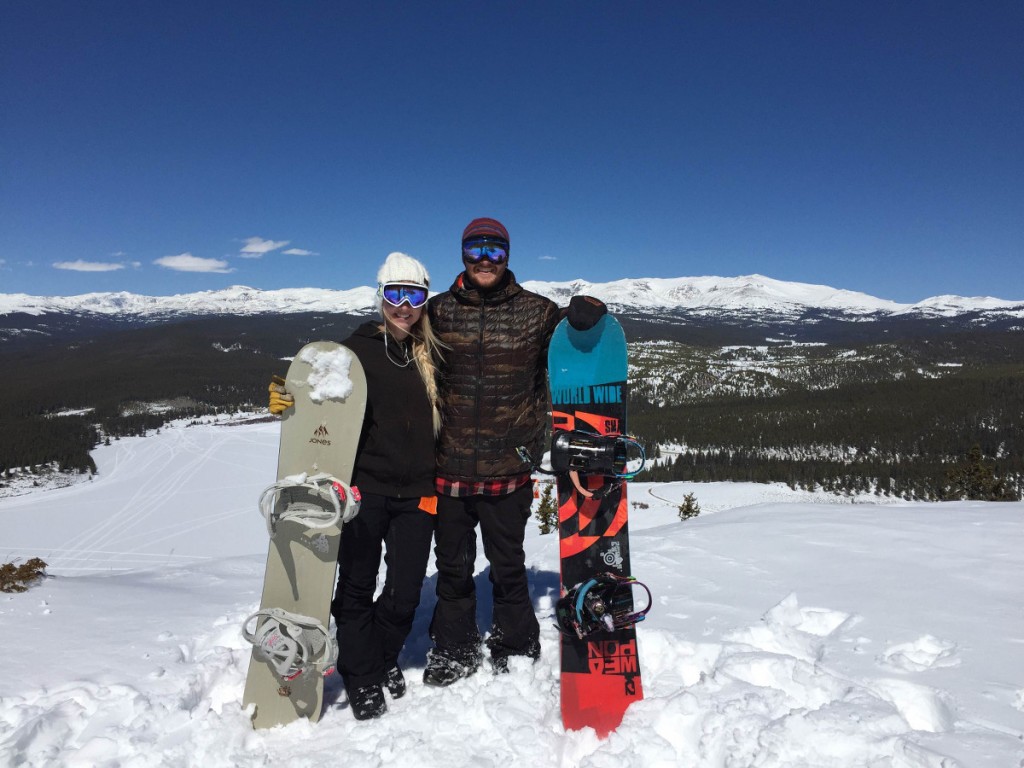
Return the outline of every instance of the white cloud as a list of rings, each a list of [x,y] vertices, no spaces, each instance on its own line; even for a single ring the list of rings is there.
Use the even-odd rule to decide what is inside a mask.
[[[279,241],[265,240],[259,237],[250,237],[245,239],[245,244],[241,250],[239,255],[244,258],[259,258],[268,253],[288,245],[290,241]]]
[[[548,255],[544,256],[540,256],[537,260],[550,260],[552,261],[557,260],[557,257],[551,256],[546,256]]]
[[[216,273],[229,273],[236,270],[228,267],[228,262],[223,260],[197,257],[189,253],[183,253],[178,255],[166,256],[155,260],[154,263],[162,267],[176,271],[187,272]]]
[[[116,271],[124,268],[124,265],[120,263],[96,262],[90,262],[82,260],[62,262],[55,262],[52,266],[57,269],[82,272],[103,272]]]
[[[304,256],[312,256],[319,255],[319,253],[313,252],[308,250],[297,248],[292,248],[287,250],[283,251],[283,254],[289,255]]]

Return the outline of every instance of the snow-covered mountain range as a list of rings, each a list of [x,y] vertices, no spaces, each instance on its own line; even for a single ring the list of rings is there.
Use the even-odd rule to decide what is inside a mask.
[[[148,296],[123,292],[109,293],[91,293],[73,296],[35,296],[24,294],[0,294],[0,314],[23,313],[33,315],[64,313],[161,318],[174,315],[232,314],[243,315],[310,312],[361,313],[375,308],[375,289],[368,287],[340,290],[310,288],[263,290],[242,286],[233,286],[225,289],[167,296]]]
[[[750,313],[793,318],[812,312],[858,316],[864,319],[912,315],[939,317],[979,314],[1024,318],[1024,300],[1006,300],[989,297],[936,296],[913,304],[898,303],[857,292],[804,283],[782,281],[759,275],[732,277],[632,278],[597,284],[583,280],[565,282],[526,281],[524,286],[565,306],[573,295],[586,294],[600,298],[617,312],[683,311],[691,314]],[[366,286],[343,290],[308,288],[263,290],[241,286],[234,286],[221,290],[166,296],[147,296],[128,293],[92,293],[73,296],[35,296],[24,294],[0,294],[0,314],[83,314],[157,320],[171,316],[215,314],[250,315],[273,313],[323,312],[361,314],[376,310],[375,289]]]

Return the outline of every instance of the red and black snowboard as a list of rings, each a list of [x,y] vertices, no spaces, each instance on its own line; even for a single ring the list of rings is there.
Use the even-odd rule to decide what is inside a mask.
[[[552,464],[558,476],[559,530],[562,592],[558,622],[562,628],[561,651],[561,705],[564,727],[570,731],[592,726],[602,739],[619,725],[629,704],[643,698],[635,625],[619,628],[606,617],[607,627],[598,624],[568,632],[562,607],[584,612],[583,601],[595,597],[601,589],[612,589],[613,581],[631,576],[628,530],[628,505],[625,479],[614,476],[625,469],[625,456],[614,437],[626,434],[627,374],[627,346],[621,326],[607,314],[589,331],[577,331],[564,319],[554,333],[549,350],[549,371],[553,419]],[[619,617],[633,613],[633,599],[629,586],[615,590],[615,611]],[[573,481],[567,466],[584,466]]]

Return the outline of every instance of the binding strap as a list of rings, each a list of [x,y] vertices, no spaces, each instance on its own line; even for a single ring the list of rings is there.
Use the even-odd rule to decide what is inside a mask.
[[[339,523],[347,523],[358,514],[361,498],[358,489],[326,473],[309,476],[302,474],[286,477],[269,486],[261,493],[258,504],[261,513],[264,517],[271,537],[275,535],[278,524],[283,521],[294,521],[311,528],[327,528]],[[293,501],[279,508],[278,500],[282,491],[303,488],[323,501],[328,505],[307,501]]]
[[[321,622],[314,618],[289,612],[279,608],[260,609],[244,621],[242,632],[244,639],[253,644],[255,657],[269,664],[284,680],[293,680],[305,672],[314,670],[326,675],[332,670],[338,655],[338,646],[335,638]],[[249,625],[255,618],[257,622],[255,630],[250,632]]]

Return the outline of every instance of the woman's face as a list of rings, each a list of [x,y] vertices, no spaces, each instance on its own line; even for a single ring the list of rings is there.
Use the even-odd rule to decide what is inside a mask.
[[[412,308],[408,302],[403,302],[400,306],[396,307],[385,301],[381,303],[383,314],[389,330],[396,339],[404,340],[421,317],[424,307]]]

